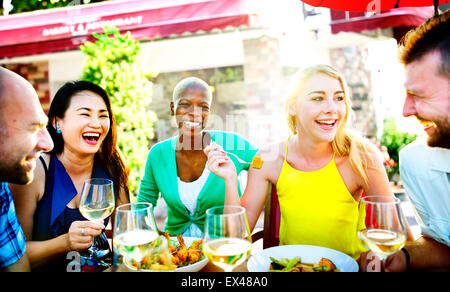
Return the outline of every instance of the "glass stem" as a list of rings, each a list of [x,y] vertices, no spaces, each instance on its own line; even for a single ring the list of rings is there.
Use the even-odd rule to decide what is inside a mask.
[[[97,248],[96,242],[97,240],[97,236],[94,236],[93,239],[93,244],[88,248],[90,257],[95,257]]]

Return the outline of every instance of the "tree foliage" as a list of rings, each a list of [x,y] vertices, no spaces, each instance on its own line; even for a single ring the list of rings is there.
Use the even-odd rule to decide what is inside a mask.
[[[26,0],[28,1],[20,0],[13,0],[11,1],[13,8],[10,14],[31,11],[45,9],[60,7],[72,6],[93,3],[106,1],[104,0]]]
[[[110,28],[103,34],[93,34],[98,41],[94,43],[87,42],[79,48],[87,55],[83,69],[82,79],[97,84],[106,90],[111,99],[114,114],[117,122],[118,146],[130,169],[130,190],[136,195],[144,169],[149,147],[149,140],[154,138],[153,124],[157,119],[155,113],[147,109],[151,101],[152,83],[149,79],[153,77],[151,73],[146,73],[139,57],[140,43],[132,38],[129,33],[122,36],[117,28]]]
[[[404,132],[399,132],[395,123],[395,119],[391,117],[384,120],[384,124],[383,133],[380,141],[381,145],[386,146],[389,155],[397,164],[393,167],[387,169],[388,175],[391,176],[394,174],[399,174],[399,153],[402,148],[416,139],[417,135]]]

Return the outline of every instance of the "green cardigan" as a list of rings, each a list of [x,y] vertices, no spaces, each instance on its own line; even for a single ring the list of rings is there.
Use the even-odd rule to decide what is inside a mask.
[[[205,213],[208,208],[224,204],[225,185],[223,179],[211,172],[198,196],[195,214],[191,217],[189,212],[180,199],[178,190],[177,171],[175,152],[178,136],[166,140],[158,143],[153,146],[150,151],[147,159],[144,176],[141,182],[138,198],[138,202],[148,202],[156,206],[160,193],[167,204],[167,216],[165,228],[172,235],[178,235],[183,233],[193,223],[197,225],[201,230],[204,230]],[[213,141],[222,146],[224,150],[235,154],[244,161],[251,162],[257,151],[245,138],[234,133],[218,131],[208,131]],[[236,158],[230,155],[229,157],[235,165],[238,175],[243,170],[249,170],[249,164],[243,164],[238,162]],[[241,196],[240,188],[239,195]]]

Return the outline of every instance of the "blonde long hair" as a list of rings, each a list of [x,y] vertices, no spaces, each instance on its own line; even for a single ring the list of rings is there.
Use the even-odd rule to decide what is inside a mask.
[[[369,165],[369,160],[372,156],[368,153],[376,153],[376,148],[367,140],[360,135],[351,130],[351,121],[352,113],[348,86],[343,75],[339,73],[336,69],[328,65],[319,64],[302,69],[293,77],[293,81],[290,89],[288,92],[286,100],[286,112],[288,125],[293,134],[297,134],[296,119],[296,115],[290,115],[289,110],[290,106],[295,103],[305,82],[313,76],[317,74],[323,74],[337,79],[340,83],[345,95],[344,99],[346,107],[345,115],[341,124],[332,143],[332,147],[335,154],[339,156],[348,156],[351,165],[354,170],[363,180],[367,186],[368,180],[366,170]]]

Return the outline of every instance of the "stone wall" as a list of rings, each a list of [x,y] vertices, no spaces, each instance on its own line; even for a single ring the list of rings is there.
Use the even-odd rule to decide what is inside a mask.
[[[152,102],[149,108],[157,113],[158,117],[155,131],[157,135],[155,142],[166,139],[177,134],[177,129],[174,120],[170,112],[170,103],[172,99],[173,90],[177,83],[183,79],[192,76],[197,77],[205,81],[212,87],[213,93],[213,99],[209,121],[207,128],[211,129],[237,132],[243,135],[247,135],[246,118],[246,108],[243,81],[243,70],[242,66],[232,66],[234,67],[210,68],[195,70],[178,72],[160,73],[153,81],[153,91]],[[246,125],[244,127],[240,126],[242,124]]]
[[[26,79],[32,84],[36,91],[40,100],[42,106],[46,114],[48,112],[50,105],[50,99],[49,76],[49,69],[48,62],[35,62],[37,63],[19,64],[9,64],[3,67],[15,72],[20,75]]]
[[[351,103],[354,114],[353,121],[353,127],[360,133],[368,137],[375,137],[377,129],[375,113],[376,115],[374,99],[372,92],[371,77],[371,72],[368,66],[368,49],[364,46],[353,46],[349,47],[330,49],[332,65],[344,75],[349,86],[351,97]]]
[[[162,73],[155,78],[151,109],[157,113],[159,119],[156,125],[157,138],[154,142],[160,141],[177,134],[176,126],[173,119],[170,115],[170,105],[173,89],[178,82],[187,76],[195,76],[204,80],[213,87],[214,98],[208,128],[213,129],[237,132],[250,140],[258,147],[285,138],[289,134],[284,113],[284,99],[287,80],[286,76],[297,70],[286,68],[281,65],[279,40],[268,36],[264,36],[253,39],[246,39],[242,41],[244,57],[244,65],[177,72]]]
[[[284,90],[286,86],[285,69],[281,64],[279,40],[268,36],[264,36],[254,39],[246,39],[242,41],[244,56],[244,65],[237,66],[177,72],[163,73],[155,77],[152,103],[149,107],[157,113],[159,120],[156,125],[157,142],[177,134],[174,119],[170,115],[170,103],[173,89],[178,82],[187,76],[195,76],[204,80],[213,87],[214,98],[208,128],[213,129],[237,132],[259,146],[274,142],[287,136],[287,128],[284,116]]]
[[[286,133],[282,130],[285,124],[284,111],[284,92],[285,84],[284,71],[281,62],[279,40],[268,36],[264,36],[256,39],[248,39],[243,41],[244,55],[244,77],[247,108],[249,134],[248,138],[259,146],[265,145],[273,142],[285,137]]]

